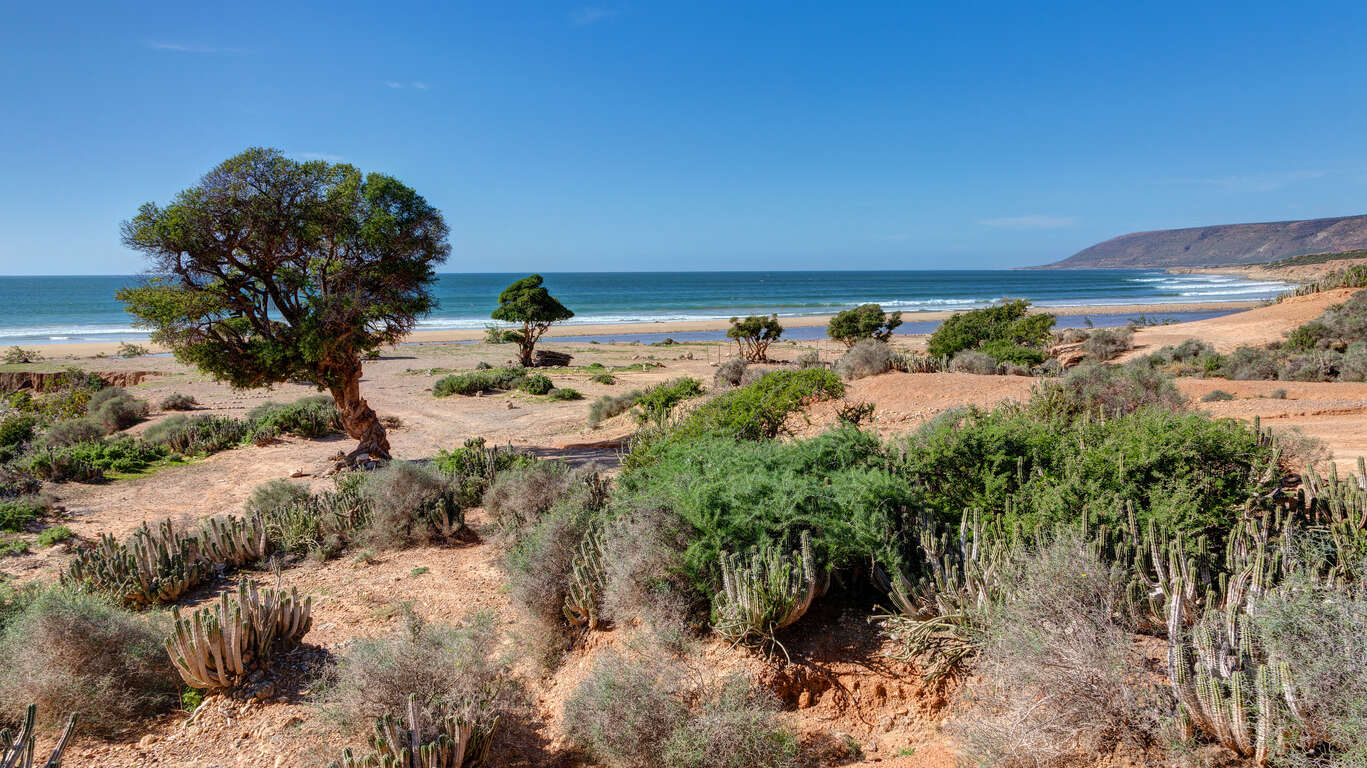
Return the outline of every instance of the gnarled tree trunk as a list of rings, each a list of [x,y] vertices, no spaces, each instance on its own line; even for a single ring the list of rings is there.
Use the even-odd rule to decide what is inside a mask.
[[[366,454],[375,459],[390,459],[390,447],[385,430],[374,411],[360,395],[361,366],[359,362],[334,371],[329,389],[339,411],[343,427],[349,436],[359,442],[358,446],[347,455],[348,460],[354,462],[359,455]]]

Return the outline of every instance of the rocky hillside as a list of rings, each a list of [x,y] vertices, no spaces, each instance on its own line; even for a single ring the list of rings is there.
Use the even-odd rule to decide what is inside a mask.
[[[1096,244],[1047,267],[1069,269],[1108,268],[1193,267],[1256,264],[1312,253],[1332,253],[1367,248],[1367,215],[1309,220],[1225,225],[1131,233]]]

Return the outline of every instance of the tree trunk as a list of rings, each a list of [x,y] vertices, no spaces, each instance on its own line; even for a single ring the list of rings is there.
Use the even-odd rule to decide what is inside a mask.
[[[385,430],[374,411],[361,396],[359,386],[363,368],[357,363],[337,371],[329,388],[338,409],[343,427],[349,436],[360,443],[347,457],[353,463],[358,456],[366,454],[375,459],[390,459],[390,449]]]
[[[533,363],[533,355],[534,347],[538,339],[533,330],[532,324],[528,323],[524,323],[520,344],[520,364],[524,367],[531,367]]]

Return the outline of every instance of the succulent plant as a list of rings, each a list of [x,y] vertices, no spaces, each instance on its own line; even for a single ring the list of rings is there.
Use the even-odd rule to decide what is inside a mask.
[[[765,641],[776,644],[775,633],[793,624],[805,614],[825,585],[825,580],[818,576],[808,533],[801,533],[799,552],[785,553],[775,546],[756,549],[748,555],[722,553],[720,560],[723,588],[713,599],[712,624],[715,631],[733,642]]]
[[[605,569],[603,559],[603,545],[601,533],[591,529],[584,537],[573,560],[565,603],[563,609],[566,618],[572,626],[597,629],[599,616],[598,610],[605,583]]]
[[[424,740],[415,724],[419,722],[419,713],[410,695],[406,720],[387,714],[377,718],[370,741],[372,752],[358,757],[349,749],[345,750],[341,761],[331,764],[330,768],[479,768],[486,760],[497,718],[483,727],[456,715],[447,715],[436,724],[437,736]]]
[[[196,611],[188,618],[182,618],[178,608],[172,607],[175,623],[173,633],[164,643],[174,666],[186,684],[194,688],[214,690],[231,689],[239,685],[251,671],[264,668],[278,647],[295,644],[311,628],[311,598],[301,600],[293,589],[287,594],[280,590],[258,589],[255,583],[242,581],[235,601],[224,592],[217,604]]]
[[[16,735],[7,730],[0,730],[0,768],[33,768],[36,745],[36,705],[30,704],[26,709],[22,724]],[[72,713],[59,737],[56,745],[45,762],[35,764],[45,768],[60,768],[62,755],[73,734],[78,715]]]

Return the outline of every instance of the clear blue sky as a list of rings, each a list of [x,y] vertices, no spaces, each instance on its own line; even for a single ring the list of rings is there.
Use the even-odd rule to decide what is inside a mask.
[[[133,273],[142,263],[118,243],[118,225],[146,200],[166,201],[218,162],[250,145],[274,146],[295,157],[338,159],[402,178],[447,214],[453,248],[447,271],[1001,267],[1053,261],[1102,239],[1133,230],[1367,213],[1367,3],[1338,3],[974,3],[634,2],[590,4],[503,0],[477,3],[6,3],[0,24],[0,274]]]

